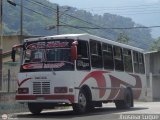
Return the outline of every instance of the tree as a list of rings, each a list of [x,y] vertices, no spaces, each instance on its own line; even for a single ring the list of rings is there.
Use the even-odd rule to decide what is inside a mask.
[[[160,51],[160,37],[158,37],[153,43],[151,46],[150,50],[155,50]]]
[[[117,40],[116,41],[121,43],[128,44],[129,40],[129,37],[124,33],[120,33],[118,36]]]

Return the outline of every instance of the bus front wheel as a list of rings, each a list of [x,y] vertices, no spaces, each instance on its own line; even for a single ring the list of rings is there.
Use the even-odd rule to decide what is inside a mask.
[[[28,107],[30,112],[33,114],[40,114],[43,109],[41,105],[37,103],[28,103]]]
[[[78,98],[78,103],[74,104],[73,103],[73,108],[74,112],[79,113],[77,114],[82,114],[86,112],[88,112],[86,111],[93,107],[90,95],[89,96],[89,92],[87,95],[87,92],[83,89],[81,90],[80,90]]]

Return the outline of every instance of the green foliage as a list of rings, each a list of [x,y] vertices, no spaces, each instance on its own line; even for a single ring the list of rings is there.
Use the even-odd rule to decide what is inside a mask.
[[[158,37],[153,43],[151,46],[150,50],[155,50],[160,51],[160,37]]]
[[[128,36],[124,33],[120,33],[118,36],[117,40],[116,41],[121,43],[128,44],[129,40]]]
[[[24,4],[23,25],[23,33],[29,35],[36,35],[43,36],[52,35],[56,34],[56,29],[48,30],[46,30],[47,26],[52,25],[56,25],[56,4],[51,3],[47,0],[36,0],[39,2],[46,5],[55,9],[50,9],[40,5],[31,3],[32,2],[28,2],[28,0],[24,0]],[[148,49],[153,40],[151,36],[150,31],[149,29],[132,29],[128,30],[128,29],[124,30],[120,29],[97,29],[95,30],[85,29],[66,27],[60,27],[60,34],[71,33],[84,33],[88,32],[94,35],[117,41],[117,37],[120,41],[120,42],[127,43],[134,46],[146,49]],[[75,8],[70,8],[66,13],[84,20],[82,22],[81,20],[70,17],[64,14],[60,16],[60,22],[61,26],[64,23],[75,26],[96,27],[98,27],[93,25],[94,24],[97,24],[96,25],[108,28],[127,27],[141,26],[133,22],[132,19],[106,13],[103,15],[94,15],[89,12],[83,10],[79,10]],[[18,6],[12,6],[6,2],[8,0],[4,0],[4,14],[3,19],[5,27],[4,28],[4,33],[8,35],[17,34],[19,34],[20,24],[20,7]],[[66,10],[66,6],[61,6],[60,9],[60,14],[61,14]],[[28,8],[33,10],[43,15],[38,14],[24,8]],[[89,23],[83,22],[85,21],[89,21],[87,22],[94,23],[92,24],[87,24]],[[16,0],[16,2],[20,2],[20,0]],[[125,36],[124,34],[120,33],[125,33]],[[136,43],[138,42],[139,44]]]

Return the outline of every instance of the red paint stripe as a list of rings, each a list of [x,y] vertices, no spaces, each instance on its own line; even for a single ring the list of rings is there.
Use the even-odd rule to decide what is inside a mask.
[[[43,97],[45,101],[46,100],[61,100],[59,99],[63,100],[67,100],[66,99],[70,101],[72,103],[74,103],[74,95],[16,95],[16,100],[35,100],[39,97]]]
[[[23,80],[19,83],[18,81],[18,86],[20,87],[23,83],[33,78],[27,78]]]
[[[97,84],[98,87],[101,88],[105,88],[106,87],[106,83],[105,76],[102,74],[109,73],[108,71],[94,71],[90,73],[82,80],[82,81],[79,86],[80,87],[81,87],[83,83],[84,83],[91,78],[94,78],[96,80]],[[106,89],[100,89],[99,92],[99,97],[101,98],[105,95]]]

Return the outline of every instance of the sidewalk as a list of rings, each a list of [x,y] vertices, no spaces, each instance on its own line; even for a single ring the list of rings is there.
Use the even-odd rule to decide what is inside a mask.
[[[20,112],[24,111],[24,112],[28,111],[27,106],[23,104],[20,104],[15,101],[15,93],[14,92],[10,93],[4,92],[0,92],[0,115],[4,114],[4,113],[8,114],[11,113]]]

